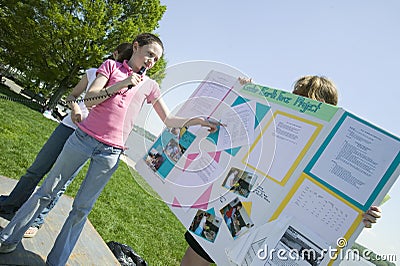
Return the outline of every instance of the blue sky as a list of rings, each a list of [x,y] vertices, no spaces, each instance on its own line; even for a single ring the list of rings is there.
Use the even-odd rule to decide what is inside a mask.
[[[162,0],[167,9],[157,31],[165,45],[165,55],[169,65],[196,60],[208,60],[220,62],[235,67],[254,79],[256,83],[286,90],[291,90],[294,81],[301,76],[311,74],[324,75],[332,79],[340,90],[339,106],[398,136],[400,131],[400,112],[398,111],[400,66],[400,2],[396,0],[375,1],[367,0],[337,0],[333,1],[315,0],[294,1],[284,0],[277,1],[179,0],[170,1]],[[400,204],[399,181],[392,188],[389,194],[393,197],[382,206],[384,216],[371,230],[364,230],[357,241],[380,254],[397,254],[397,260],[400,261],[400,231],[397,226],[400,216],[398,209]]]

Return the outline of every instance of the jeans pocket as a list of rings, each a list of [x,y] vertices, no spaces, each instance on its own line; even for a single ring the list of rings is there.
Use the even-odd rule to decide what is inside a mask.
[[[121,155],[123,152],[123,150],[119,148],[114,147],[110,147],[109,151],[110,153],[111,154],[120,156],[118,155]]]
[[[77,128],[75,131],[75,133],[78,139],[83,140],[87,139],[89,136],[88,134],[81,130],[82,129]]]

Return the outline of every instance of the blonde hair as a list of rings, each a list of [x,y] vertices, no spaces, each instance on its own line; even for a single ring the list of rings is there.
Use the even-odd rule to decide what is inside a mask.
[[[337,89],[335,85],[332,81],[327,78],[323,76],[303,76],[295,82],[294,87],[293,93],[299,95],[313,99],[319,101],[327,103],[334,105],[338,105],[338,93]]]

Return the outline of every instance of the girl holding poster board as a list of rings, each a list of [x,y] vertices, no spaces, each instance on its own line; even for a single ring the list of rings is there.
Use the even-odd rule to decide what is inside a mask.
[[[338,101],[338,93],[335,84],[330,80],[322,76],[303,76],[296,81],[292,93],[298,95],[333,105],[337,105]],[[200,266],[207,266],[214,262],[212,259],[191,234],[187,231],[185,234],[185,238],[189,245],[181,262],[181,266],[197,265]],[[377,219],[381,217],[381,211],[379,207],[375,206],[372,206],[363,216],[363,223],[366,228],[371,228],[372,224],[376,223]],[[250,80],[239,78],[240,82],[244,84],[252,81]]]

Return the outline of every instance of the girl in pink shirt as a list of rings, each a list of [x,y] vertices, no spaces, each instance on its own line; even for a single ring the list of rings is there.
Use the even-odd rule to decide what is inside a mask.
[[[137,36],[133,42],[133,53],[129,61],[121,63],[109,60],[105,61],[97,71],[97,76],[86,95],[86,106],[91,109],[87,118],[79,124],[75,132],[70,136],[50,173],[42,185],[37,191],[20,209],[0,235],[0,253],[8,253],[14,251],[17,245],[21,240],[24,233],[36,217],[74,173],[90,158],[90,165],[87,173],[75,198],[72,209],[59,234],[46,262],[47,265],[65,265],[77,241],[89,214],[94,204],[107,182],[118,166],[120,156],[124,148],[125,141],[144,102],[152,104],[156,112],[167,127],[180,127],[198,125],[209,127],[209,132],[214,132],[218,125],[200,117],[188,119],[172,116],[160,96],[160,89],[156,82],[141,74],[137,74],[141,68],[150,69],[163,54],[163,44],[156,35],[145,33]]]

